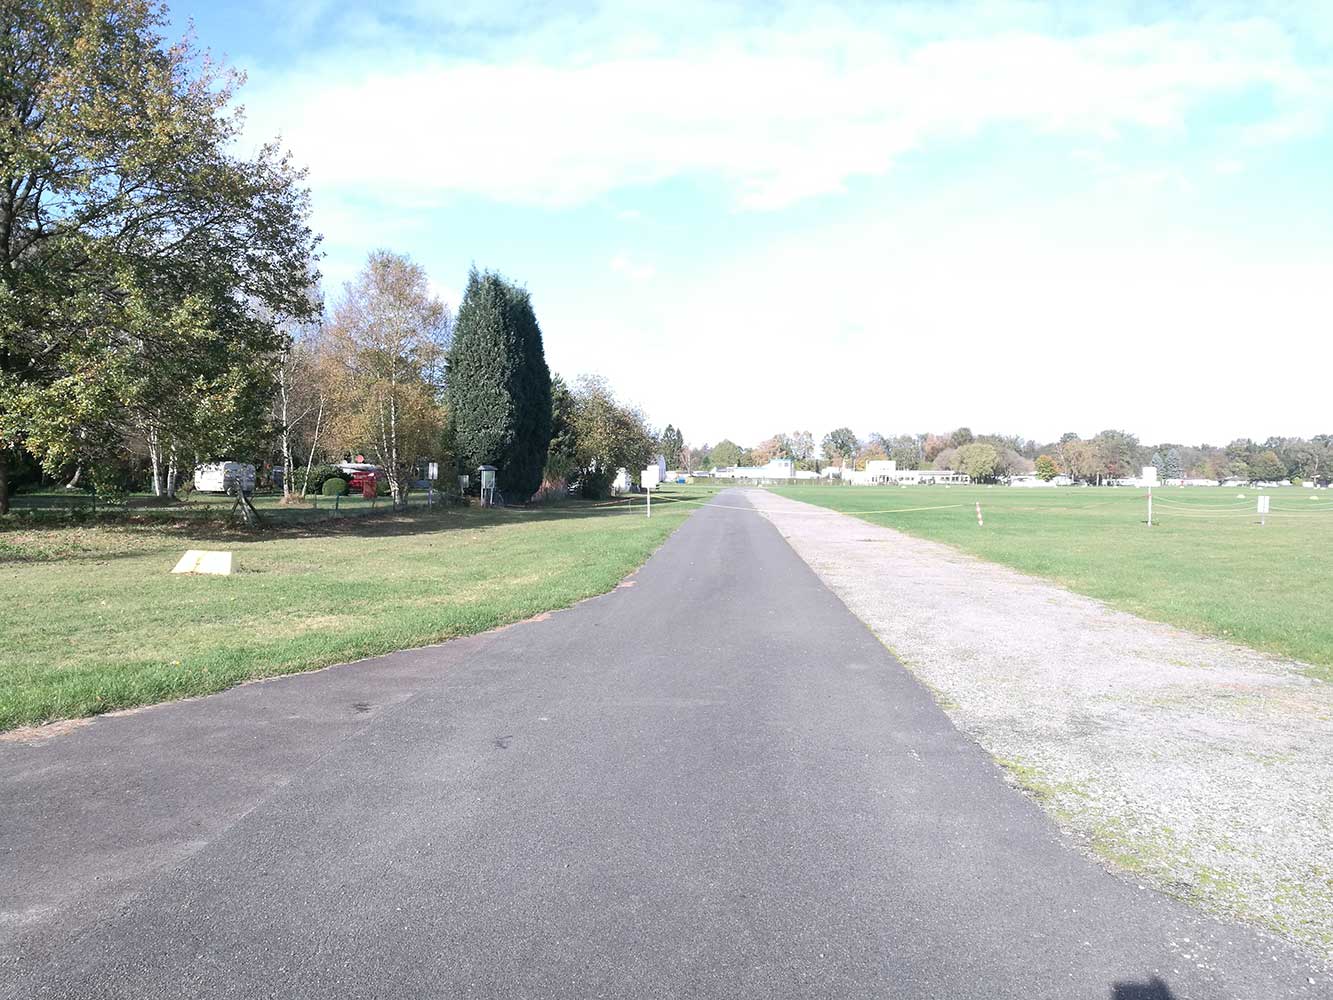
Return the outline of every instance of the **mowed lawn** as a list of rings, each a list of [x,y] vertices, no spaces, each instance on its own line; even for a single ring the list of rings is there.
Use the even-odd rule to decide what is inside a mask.
[[[607,591],[644,561],[696,506],[670,503],[669,493],[655,500],[652,519],[645,518],[642,498],[607,506],[575,504],[537,511],[463,509],[372,517],[258,534],[179,522],[128,526],[43,527],[0,525],[0,730],[217,691],[248,679],[282,674],[483,631]],[[184,576],[169,572],[186,548],[231,550],[236,568],[230,577]]]
[[[1232,640],[1313,664],[1315,676],[1333,679],[1333,491],[1288,487],[1268,490],[1212,488],[1155,489],[1154,526],[1147,526],[1146,492],[1128,488],[892,487],[798,486],[773,488],[775,493],[859,516],[872,522],[958,547],[973,554],[1042,577],[1141,616]],[[1273,514],[1261,528],[1255,502],[1260,491],[1271,497]],[[978,527],[975,504],[980,502],[985,524]]]

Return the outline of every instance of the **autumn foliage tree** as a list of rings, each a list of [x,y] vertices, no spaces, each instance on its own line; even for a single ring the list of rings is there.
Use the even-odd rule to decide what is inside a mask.
[[[431,291],[425,272],[408,258],[385,251],[373,252],[361,274],[347,285],[334,310],[327,334],[328,356],[334,368],[335,401],[334,436],[349,451],[367,451],[384,470],[395,507],[405,506],[413,466],[421,459],[436,457],[444,425],[442,405],[450,322],[448,310]]]

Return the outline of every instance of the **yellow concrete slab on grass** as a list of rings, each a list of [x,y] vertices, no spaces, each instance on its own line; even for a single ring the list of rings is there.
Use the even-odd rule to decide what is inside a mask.
[[[172,572],[178,574],[195,574],[232,575],[232,553],[228,551],[188,550],[176,565]]]

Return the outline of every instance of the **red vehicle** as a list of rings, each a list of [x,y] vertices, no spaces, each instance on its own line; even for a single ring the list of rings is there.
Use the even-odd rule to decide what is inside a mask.
[[[349,476],[349,494],[359,494],[364,495],[367,481],[374,481],[376,488],[376,492],[382,492],[382,488],[388,479],[382,467],[367,463],[343,463],[338,468]]]

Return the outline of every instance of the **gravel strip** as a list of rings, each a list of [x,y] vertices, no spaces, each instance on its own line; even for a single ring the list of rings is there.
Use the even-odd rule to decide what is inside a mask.
[[[1016,783],[1034,793],[1063,827],[1096,855],[1166,892],[1198,903],[1213,912],[1249,920],[1311,949],[1323,962],[1333,964],[1333,685],[1304,676],[1298,663],[1119,612],[1090,598],[942,545],[754,489],[746,496],[841,599],[936,695],[955,723],[1008,768]]]

